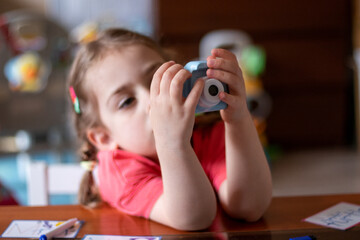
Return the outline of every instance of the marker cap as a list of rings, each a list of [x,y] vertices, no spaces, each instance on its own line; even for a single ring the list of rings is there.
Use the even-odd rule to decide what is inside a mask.
[[[39,240],[47,240],[47,236],[45,235],[41,235],[39,238]]]
[[[313,236],[301,236],[303,237],[297,237],[291,238],[288,240],[315,240],[317,239]]]

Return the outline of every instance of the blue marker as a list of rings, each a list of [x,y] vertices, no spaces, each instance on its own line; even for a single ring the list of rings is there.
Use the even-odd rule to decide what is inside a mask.
[[[39,240],[48,240],[55,236],[60,234],[64,232],[68,229],[72,227],[78,220],[77,218],[72,218],[63,223],[51,230],[50,230],[44,234],[40,236]]]
[[[313,236],[304,236],[300,237],[291,238],[288,240],[315,240],[317,239]]]

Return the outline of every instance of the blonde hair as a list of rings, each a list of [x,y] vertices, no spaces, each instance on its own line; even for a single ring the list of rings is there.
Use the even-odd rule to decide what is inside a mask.
[[[169,58],[165,52],[155,41],[148,37],[125,29],[114,28],[101,32],[97,39],[81,46],[77,52],[71,68],[68,80],[68,86],[73,88],[79,103],[80,110],[77,114],[74,109],[71,113],[77,133],[78,138],[80,141],[81,149],[80,147],[82,161],[96,161],[97,150],[95,146],[91,144],[87,138],[87,130],[93,127],[102,125],[99,114],[97,103],[94,95],[87,89],[86,78],[87,72],[92,66],[100,61],[111,52],[122,49],[130,45],[138,44],[146,46],[154,50],[167,61]],[[95,184],[91,169],[84,174],[78,196],[79,203],[92,208],[101,202],[100,196]]]

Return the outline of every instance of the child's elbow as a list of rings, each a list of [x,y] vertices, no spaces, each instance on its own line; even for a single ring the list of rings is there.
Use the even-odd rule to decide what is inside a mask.
[[[233,218],[240,219],[250,222],[254,222],[259,220],[264,214],[270,204],[271,200],[271,197],[261,202],[257,202],[257,203],[253,202],[246,204],[238,204],[226,207],[225,206],[225,210],[229,216]]]
[[[251,211],[245,211],[240,214],[239,214],[238,218],[243,219],[248,222],[255,222],[259,220],[264,214],[264,211],[258,209],[254,209]]]
[[[255,222],[257,221],[263,216],[264,212],[265,211],[261,211],[258,209],[225,209],[225,211],[231,218],[244,220],[248,222]]]
[[[205,212],[197,214],[189,214],[188,216],[181,218],[174,219],[173,224],[171,224],[173,228],[183,231],[198,231],[206,229],[210,227],[211,226],[216,215],[216,209]]]
[[[213,196],[215,197],[204,200],[198,201],[188,201],[184,204],[180,204],[176,205],[172,204],[172,203],[168,205],[163,202],[164,198],[159,199],[152,211],[150,217],[153,220],[181,231],[196,231],[203,230],[209,228],[212,224],[216,216],[217,212],[217,204],[216,199],[214,194]]]

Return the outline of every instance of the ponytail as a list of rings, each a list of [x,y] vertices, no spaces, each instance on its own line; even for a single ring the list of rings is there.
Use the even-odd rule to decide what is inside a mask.
[[[96,150],[93,145],[86,141],[85,145],[82,151],[82,157],[81,166],[85,168],[86,171],[82,178],[78,194],[78,202],[82,205],[92,208],[96,207],[101,203],[101,199],[99,191],[93,176],[93,170],[96,164]]]

